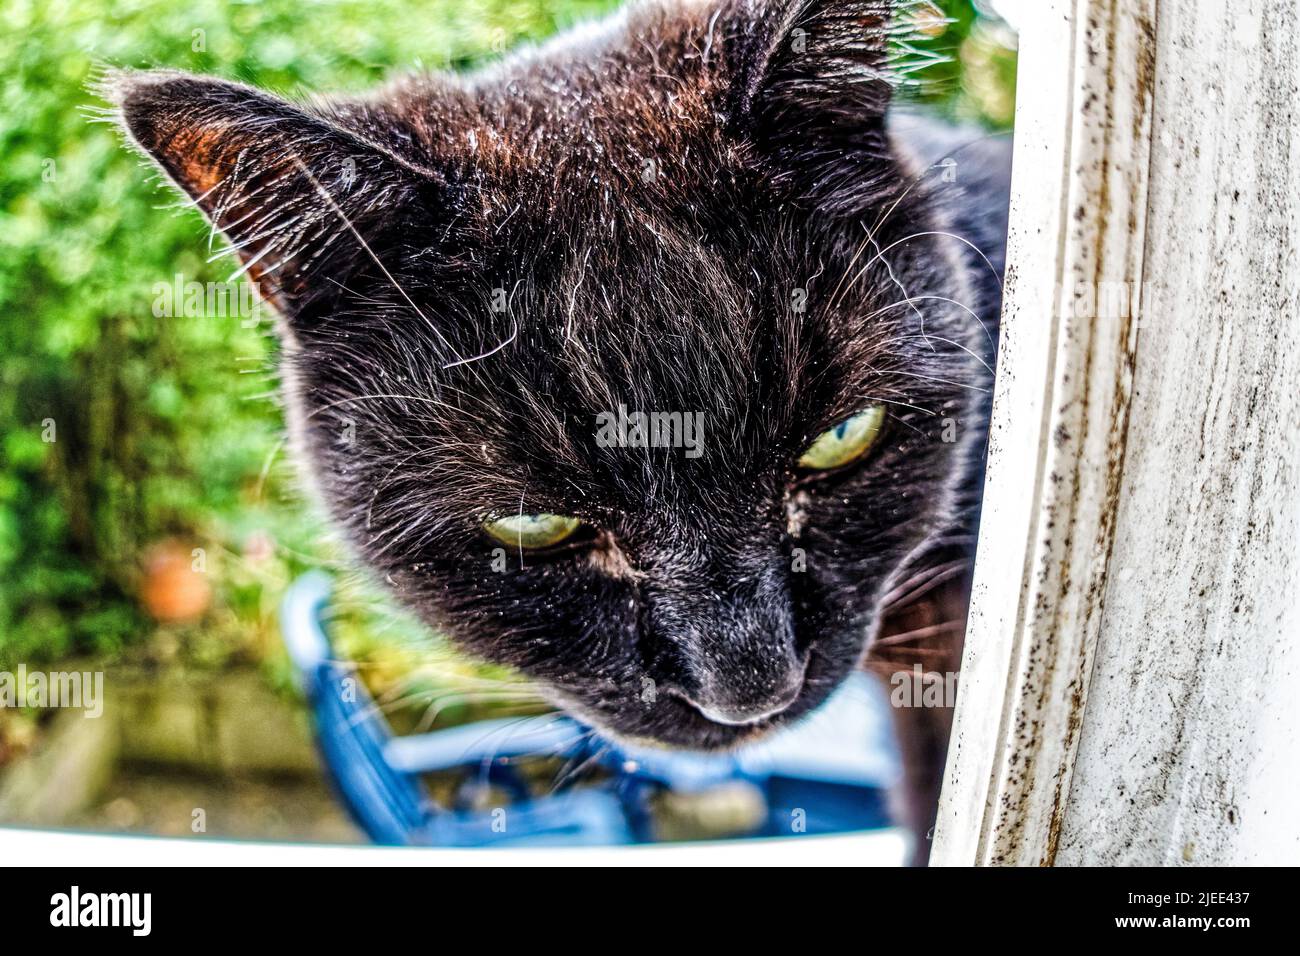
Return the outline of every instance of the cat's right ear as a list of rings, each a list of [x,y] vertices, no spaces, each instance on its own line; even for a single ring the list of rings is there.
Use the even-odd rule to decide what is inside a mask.
[[[884,119],[896,81],[890,66],[890,40],[896,30],[893,0],[734,0],[733,49],[737,60],[730,112],[760,148],[776,154],[801,169],[831,165],[877,146],[870,138],[884,129]]]
[[[169,71],[110,72],[100,84],[100,93],[117,107],[117,117],[132,141],[168,175],[226,236],[263,295],[290,321],[304,320],[334,297],[356,269],[368,266],[404,216],[431,202],[444,185],[438,177],[334,122],[321,111],[295,105],[241,84]]]

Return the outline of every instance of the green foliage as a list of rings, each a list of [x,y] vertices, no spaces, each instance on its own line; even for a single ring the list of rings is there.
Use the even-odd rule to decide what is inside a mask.
[[[122,146],[116,131],[86,113],[97,103],[86,87],[98,66],[169,67],[221,75],[288,92],[303,89],[363,89],[399,69],[465,65],[527,37],[539,37],[610,4],[599,0],[514,2],[269,0],[261,3],[147,0],[6,1],[0,47],[5,108],[0,118],[0,452],[0,664],[114,650],[151,629],[137,603],[143,554],[166,537],[209,552],[217,595],[203,631],[242,640],[265,629],[278,590],[293,572],[326,556],[279,454],[282,424],[275,402],[269,321],[247,329],[237,315],[154,316],[158,283],[222,281],[233,269],[230,259],[207,263],[206,228],[196,212],[176,210],[176,198]],[[272,537],[277,553],[251,574],[243,566],[249,535]]]
[[[86,88],[98,66],[170,67],[234,78],[280,91],[361,90],[400,70],[465,66],[613,7],[616,0],[93,0],[3,0],[0,66],[0,396],[0,667],[82,653],[110,653],[158,632],[139,602],[144,556],[160,541],[173,540],[183,554],[202,547],[216,596],[202,620],[186,628],[162,629],[200,658],[220,662],[241,653],[259,660],[274,640],[273,610],[285,583],[306,566],[337,561],[337,552],[320,534],[282,458],[282,417],[274,398],[274,343],[267,318],[254,326],[228,315],[155,316],[159,283],[223,281],[234,268],[229,258],[208,262],[207,227],[123,147],[115,130],[87,111],[98,104]],[[948,0],[953,19],[932,42],[962,51],[971,33],[970,0]],[[373,594],[356,586],[343,628],[361,634],[372,623]],[[962,71],[962,57],[943,67],[929,97],[956,104],[962,93],[942,87]]]
[[[914,100],[930,105],[958,121],[977,123],[998,130],[1010,129],[1013,119],[1017,56],[1014,32],[1002,21],[982,14],[988,4],[965,0],[925,0],[912,8],[918,36],[898,51],[901,62],[922,67],[908,74],[910,82],[905,92]]]

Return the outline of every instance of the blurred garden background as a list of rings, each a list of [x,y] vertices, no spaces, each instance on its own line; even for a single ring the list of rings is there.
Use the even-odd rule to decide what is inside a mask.
[[[385,701],[412,724],[450,722],[538,706],[505,676],[463,661],[388,604],[379,588],[350,570],[301,489],[284,451],[271,321],[200,308],[195,315],[156,317],[154,305],[162,286],[223,281],[235,268],[228,257],[210,258],[206,225],[127,150],[113,127],[95,119],[96,101],[88,86],[100,66],[167,67],[233,78],[291,95],[308,91],[361,91],[402,70],[469,68],[618,5],[610,0],[0,0],[0,81],[5,108],[0,113],[0,671],[91,667],[136,685],[195,687],[219,696],[232,685],[244,714],[258,714],[265,694],[292,706],[293,687],[276,626],[276,607],[289,581],[309,567],[337,570],[340,590],[334,621],[338,639]],[[904,97],[993,130],[1010,128],[1015,65],[1014,35],[984,0],[910,3],[920,37],[899,54],[914,66]],[[0,707],[0,772],[40,751],[48,714]],[[152,811],[124,808],[116,797],[68,818],[92,825],[163,830]],[[169,744],[136,740],[126,750],[166,764]],[[288,836],[273,824],[246,835]],[[331,825],[304,835],[342,839]],[[277,804],[274,787],[256,798],[260,806]]]

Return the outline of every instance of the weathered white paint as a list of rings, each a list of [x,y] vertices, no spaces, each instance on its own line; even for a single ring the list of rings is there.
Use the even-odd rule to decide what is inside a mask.
[[[1141,321],[1130,431],[1095,667],[1056,858],[1057,863],[1300,863],[1300,56],[1300,8],[1292,1],[1232,3],[1161,0],[1147,222],[1166,226],[1148,230],[1145,265],[1150,291]]]
[[[1272,0],[1050,0],[1027,10],[1022,28],[1009,274],[980,551],[956,723],[932,860],[944,864],[1300,862],[1300,816],[1293,811],[1300,754],[1300,543],[1300,112],[1300,13],[1294,3]],[[1127,287],[1141,313],[1075,298],[1075,290],[1113,290]]]
[[[1023,24],[1007,292],[978,564],[954,735],[932,859],[937,863],[1040,863],[1050,861],[1069,777],[1100,615],[1126,425],[1136,324],[1123,308],[1096,317],[1087,292],[1111,282],[1129,290],[1140,286],[1150,105],[1152,0],[1117,5],[1089,0],[1053,0],[1029,11]]]

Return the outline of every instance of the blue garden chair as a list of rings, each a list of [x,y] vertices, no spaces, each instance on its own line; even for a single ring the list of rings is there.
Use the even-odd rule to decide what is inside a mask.
[[[328,774],[354,820],[378,844],[446,847],[623,844],[655,841],[654,800],[665,792],[696,793],[742,781],[761,794],[765,810],[744,835],[762,836],[859,831],[887,826],[883,795],[899,774],[881,691],[863,674],[856,675],[813,715],[767,739],[729,753],[702,754],[633,746],[609,739],[573,718],[561,714],[482,721],[419,735],[395,736],[350,665],[337,659],[321,618],[330,596],[330,579],[321,572],[309,572],[292,584],[281,606],[282,634],[312,711],[316,741]],[[488,784],[510,795],[509,805],[484,811],[455,800],[444,806],[432,800],[421,778],[431,772],[460,770],[470,783]],[[523,770],[529,760],[561,758],[575,767],[600,768],[597,780],[572,780],[542,795],[532,793]]]

